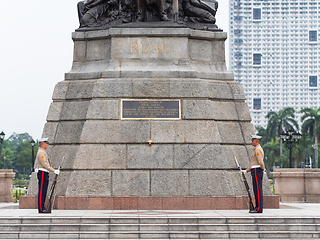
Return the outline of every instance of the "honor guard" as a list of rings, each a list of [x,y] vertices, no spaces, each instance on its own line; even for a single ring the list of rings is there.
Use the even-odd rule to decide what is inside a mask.
[[[49,159],[47,154],[46,151],[49,145],[48,138],[43,138],[39,140],[40,149],[39,147],[36,158],[37,166],[36,173],[37,171],[38,185],[38,212],[41,213],[45,213],[47,212],[44,206],[46,198],[48,185],[49,181],[49,172],[53,172],[58,175],[61,171],[53,169],[50,165]]]
[[[256,204],[254,210],[248,212],[253,213],[262,213],[263,211],[263,195],[262,186],[263,172],[265,168],[263,160],[264,158],[264,152],[261,146],[260,145],[260,141],[262,137],[257,135],[252,135],[252,144],[255,148],[252,155],[249,167],[245,170],[241,170],[244,172],[251,172],[252,177],[252,181],[255,199]]]

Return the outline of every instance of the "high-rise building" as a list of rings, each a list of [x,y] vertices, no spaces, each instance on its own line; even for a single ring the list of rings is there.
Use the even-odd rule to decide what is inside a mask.
[[[230,0],[230,61],[229,70],[234,73],[235,80],[241,82],[245,90],[246,98],[251,114],[254,125],[266,127],[267,123],[266,114],[272,110],[277,112],[286,107],[293,107],[297,112],[306,107],[320,107],[320,89],[319,85],[320,71],[320,0]],[[300,115],[298,115],[296,120],[300,120]]]

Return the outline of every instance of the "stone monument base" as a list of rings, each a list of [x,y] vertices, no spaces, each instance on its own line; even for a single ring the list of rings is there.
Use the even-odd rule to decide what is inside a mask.
[[[195,196],[179,197],[170,196],[162,197],[77,197],[57,196],[54,205],[54,209],[65,210],[235,210],[248,209],[248,200],[247,196],[221,197],[202,196],[202,197]],[[29,196],[21,196],[19,203],[19,208],[24,209],[37,208],[37,197]],[[270,195],[268,196],[264,196],[264,208],[279,208],[279,196]]]
[[[248,106],[245,102],[245,94],[240,83],[234,81],[234,76],[226,68],[224,43],[228,33],[195,30],[188,28],[136,28],[111,28],[107,30],[80,32],[73,33],[74,47],[74,55],[72,68],[65,76],[65,80],[56,84],[42,137],[48,137],[50,142],[47,151],[52,167],[57,168],[65,157],[55,192],[57,197],[55,207],[59,209],[173,209],[177,210],[194,209],[247,209],[247,194],[234,158],[236,157],[242,167],[249,166],[249,160],[253,150],[251,143],[251,135],[255,133]],[[37,178],[33,173],[28,189],[28,198],[21,198],[20,208],[36,208]],[[279,207],[278,197],[272,197],[268,179],[264,177],[263,192],[266,197],[265,207]],[[251,188],[251,177],[248,173],[248,181]]]
[[[0,202],[14,202],[12,190],[12,180],[15,176],[15,174],[12,169],[0,169]]]
[[[281,202],[299,202],[316,203],[320,203],[320,187],[319,183],[320,177],[320,169],[276,169],[272,174],[274,181],[275,194],[279,195]]]

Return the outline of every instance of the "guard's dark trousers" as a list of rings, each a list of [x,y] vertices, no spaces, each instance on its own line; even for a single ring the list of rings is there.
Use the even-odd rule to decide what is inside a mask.
[[[255,203],[256,201],[255,210],[258,212],[263,212],[263,193],[262,188],[263,170],[260,168],[252,168],[251,171],[253,186],[254,193],[255,197]]]
[[[46,198],[48,185],[49,181],[49,173],[47,172],[42,171],[38,171],[37,175],[38,181],[38,211],[39,213],[44,211],[45,210],[45,206],[44,208]]]

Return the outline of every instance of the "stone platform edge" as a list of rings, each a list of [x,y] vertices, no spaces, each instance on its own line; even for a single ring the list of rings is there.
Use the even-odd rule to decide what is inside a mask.
[[[54,209],[63,210],[244,210],[248,209],[248,200],[247,196],[223,197],[197,197],[199,196],[191,197],[177,197],[173,196],[165,197],[92,197],[74,196],[76,197],[68,196],[58,196],[55,198]],[[19,202],[19,209],[37,209],[37,197],[33,196],[21,196]],[[269,208],[278,209],[280,204],[280,197],[276,195],[268,195],[264,197],[264,208]]]

